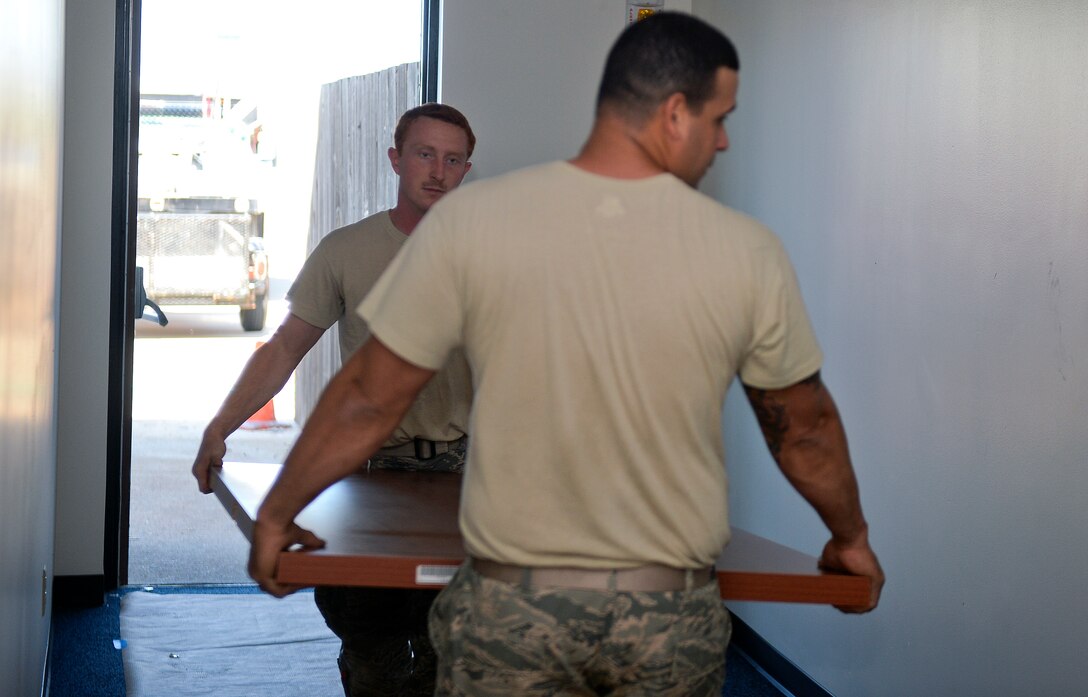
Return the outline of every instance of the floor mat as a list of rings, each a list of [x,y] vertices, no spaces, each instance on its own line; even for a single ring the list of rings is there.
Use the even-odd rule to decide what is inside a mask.
[[[127,697],[145,697],[214,695],[218,697],[319,697],[343,695],[336,664],[339,642],[325,624],[314,603],[312,593],[300,593],[279,600],[263,594],[157,594],[132,591],[121,598],[120,630]]]

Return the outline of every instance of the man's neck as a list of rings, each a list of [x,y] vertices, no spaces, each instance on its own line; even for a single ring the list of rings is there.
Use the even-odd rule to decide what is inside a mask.
[[[389,211],[391,221],[396,228],[405,235],[410,235],[419,223],[423,216],[424,212],[418,211],[412,206],[399,202],[396,206]]]
[[[667,172],[665,152],[659,139],[651,128],[638,128],[617,116],[602,113],[596,120],[587,140],[579,154],[569,162],[586,171],[604,176],[622,179],[641,179]]]

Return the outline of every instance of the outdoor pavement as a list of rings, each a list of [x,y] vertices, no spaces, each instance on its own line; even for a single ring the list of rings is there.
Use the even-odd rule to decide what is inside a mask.
[[[282,283],[275,284],[265,332],[244,332],[239,325],[237,308],[210,308],[163,307],[170,321],[166,328],[138,319],[134,355],[132,452],[128,584],[139,585],[250,583],[245,571],[248,543],[214,495],[201,495],[190,472],[205,424],[212,417],[259,341],[265,341],[280,323],[286,310]],[[228,460],[281,463],[300,430],[294,423],[293,378],[273,402],[278,427],[261,430],[239,430],[228,439]]]

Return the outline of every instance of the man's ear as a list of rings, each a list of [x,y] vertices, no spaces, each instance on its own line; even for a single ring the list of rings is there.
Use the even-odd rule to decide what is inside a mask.
[[[663,127],[667,136],[672,140],[682,139],[687,132],[690,115],[690,110],[685,96],[679,92],[669,95],[659,108]]]
[[[464,174],[467,175],[467,173],[471,170],[472,166],[472,162],[470,161],[466,161],[465,165]]]
[[[398,176],[400,175],[399,168],[399,161],[400,155],[395,147],[389,147],[387,153],[393,170]]]

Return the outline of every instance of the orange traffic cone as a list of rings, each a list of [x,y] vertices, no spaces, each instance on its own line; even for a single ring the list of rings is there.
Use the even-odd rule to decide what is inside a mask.
[[[269,400],[265,405],[247,419],[241,427],[244,430],[260,430],[279,427],[275,414],[273,400]],[[256,350],[260,349],[264,342],[256,342]]]
[[[245,430],[258,430],[272,428],[278,426],[277,421],[275,416],[273,399],[269,401],[250,417],[246,421],[241,428]]]

